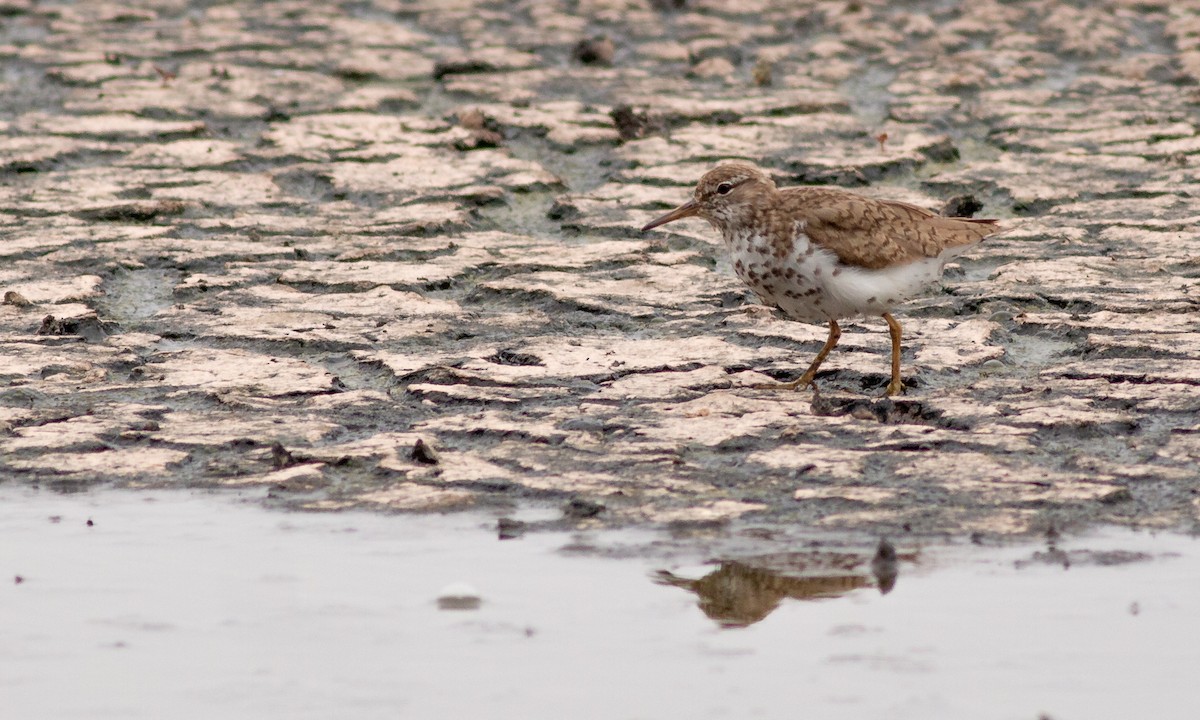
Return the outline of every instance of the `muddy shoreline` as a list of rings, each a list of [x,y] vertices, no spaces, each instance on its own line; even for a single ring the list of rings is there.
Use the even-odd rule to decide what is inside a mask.
[[[1022,535],[1103,523],[1191,528],[1200,520],[1200,234],[1196,230],[1200,46],[1191,30],[1197,3],[1116,2],[1100,7],[1034,3],[762,3],[736,14],[717,3],[336,3],[332,4],[155,2],[54,5],[0,1],[0,402],[0,478],[68,490],[96,485],[261,488],[269,505],[310,510],[435,511],[534,504],[566,508],[561,525],[716,524],[737,520],[893,536]],[[906,330],[903,397],[885,401],[887,335],[881,321],[852,322],[818,378],[820,395],[752,390],[745,385],[797,376],[823,342],[824,328],[786,321],[753,304],[708,228],[696,221],[643,237],[636,228],[681,200],[710,165],[731,157],[756,161],[783,182],[837,184],[934,208],[968,195],[1013,228],[949,267],[944,286],[896,313]]]

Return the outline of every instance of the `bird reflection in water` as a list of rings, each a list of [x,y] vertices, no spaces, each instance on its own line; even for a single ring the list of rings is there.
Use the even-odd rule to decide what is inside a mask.
[[[656,573],[655,581],[660,584],[683,588],[697,594],[699,607],[710,618],[726,628],[746,627],[762,620],[775,610],[784,599],[811,600],[839,597],[859,588],[874,586],[884,595],[895,587],[900,559],[915,560],[916,554],[901,556],[890,542],[883,540],[879,544],[873,557],[849,552],[811,552],[757,557],[746,561],[722,561],[716,570],[698,579],[687,579],[664,570]]]

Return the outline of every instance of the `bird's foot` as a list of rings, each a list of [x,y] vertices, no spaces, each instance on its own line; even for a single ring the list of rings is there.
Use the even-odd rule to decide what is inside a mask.
[[[752,389],[771,390],[791,390],[793,391],[805,388],[813,384],[813,378],[806,374],[796,380],[791,382],[781,383],[769,383],[759,384],[748,386]]]
[[[897,377],[889,383],[884,393],[884,397],[889,397],[899,395],[903,393],[905,389],[905,387],[901,381]]]

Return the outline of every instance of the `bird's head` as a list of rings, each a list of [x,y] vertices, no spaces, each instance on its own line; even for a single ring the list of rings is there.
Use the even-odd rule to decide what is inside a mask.
[[[776,185],[764,172],[750,165],[738,163],[722,164],[705,174],[700,180],[693,194],[693,199],[642,227],[643,232],[677,220],[689,217],[701,217],[723,231],[729,225],[752,215],[759,198],[776,192]]]

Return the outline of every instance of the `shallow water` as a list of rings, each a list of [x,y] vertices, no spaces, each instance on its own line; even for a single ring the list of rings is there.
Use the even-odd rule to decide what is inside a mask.
[[[1194,537],[1109,530],[1061,540],[1051,554],[1043,544],[987,548],[965,545],[904,548],[896,586],[885,595],[861,565],[832,581],[817,572],[788,577],[709,564],[675,540],[668,551],[643,550],[666,537],[653,532],[537,533],[499,542],[493,517],[477,514],[422,516],[278,513],[224,494],[108,491],[63,495],[9,486],[0,491],[0,700],[6,718],[1030,718],[1194,718],[1200,659],[1200,545]],[[476,610],[439,610],[438,595],[453,585],[481,599]]]

